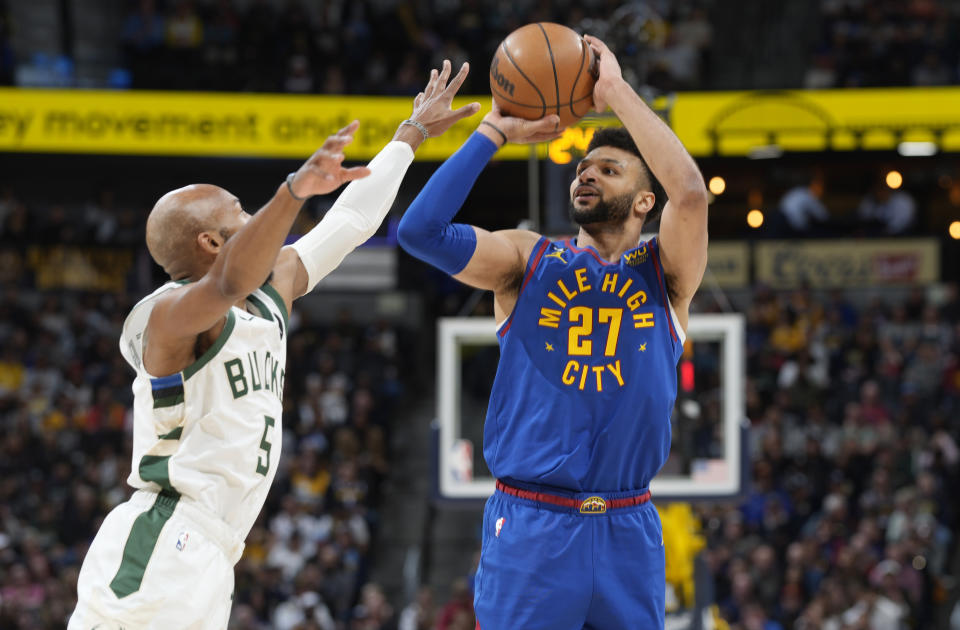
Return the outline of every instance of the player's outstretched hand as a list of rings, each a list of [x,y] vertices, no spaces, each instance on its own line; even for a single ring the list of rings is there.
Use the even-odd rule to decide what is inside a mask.
[[[461,119],[471,116],[480,110],[480,104],[475,102],[463,106],[455,110],[451,110],[452,100],[463,83],[469,71],[469,63],[464,63],[456,75],[450,80],[451,62],[444,59],[441,70],[433,69],[426,87],[415,98],[411,119],[420,122],[427,130],[431,137],[439,136]]]
[[[597,58],[598,79],[595,83],[593,97],[595,111],[602,114],[607,108],[607,93],[615,86],[623,82],[622,73],[620,66],[614,54],[601,39],[590,35],[583,35],[584,39],[592,48]]]
[[[291,184],[295,194],[299,197],[324,194],[334,191],[343,184],[369,175],[370,170],[364,166],[346,168],[341,165],[344,159],[343,149],[352,141],[360,122],[356,120],[326,139],[322,146],[305,162],[295,174]]]
[[[492,103],[492,111],[485,116],[483,121],[501,132],[508,142],[520,144],[528,144],[549,141],[559,137],[565,129],[559,127],[560,117],[554,114],[547,115],[537,120],[530,120],[504,115],[494,99]],[[501,140],[494,140],[500,145]]]

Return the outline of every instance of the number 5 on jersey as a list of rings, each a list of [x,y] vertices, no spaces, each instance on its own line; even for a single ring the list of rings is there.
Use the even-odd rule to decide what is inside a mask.
[[[258,458],[256,472],[264,476],[268,473],[270,466],[270,451],[272,446],[268,438],[268,430],[275,425],[275,419],[269,416],[264,416],[264,428],[260,445],[260,449],[264,451],[262,455],[258,453]]]

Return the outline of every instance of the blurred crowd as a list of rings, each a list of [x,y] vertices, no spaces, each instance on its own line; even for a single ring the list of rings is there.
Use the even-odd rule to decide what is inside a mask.
[[[535,21],[558,22],[605,37],[618,54],[629,80],[661,90],[724,89],[749,87],[717,83],[711,53],[719,12],[727,10],[715,0],[647,0],[628,4],[615,0],[519,0],[482,0],[330,1],[312,3],[301,0],[128,0],[115,45],[121,50],[121,66],[108,79],[116,87],[342,94],[414,94],[420,89],[426,68],[437,67],[445,57],[456,63],[469,60],[477,70],[468,80],[463,93],[484,93],[487,89],[485,67],[499,42],[516,27]],[[813,10],[817,32],[798,37],[799,55],[807,54],[806,70],[797,76],[784,76],[783,88],[950,85],[960,83],[960,6],[948,0],[873,1],[857,0],[822,0]],[[14,51],[10,44],[10,20],[0,4],[0,84],[14,81]],[[20,63],[30,62],[30,51],[21,51]]]
[[[813,49],[803,85],[807,88],[909,86],[937,86],[957,84],[960,80],[960,4],[943,0],[878,1],[851,0],[821,0],[821,29]]]
[[[0,274],[0,629],[62,628],[74,605],[77,574],[88,545],[107,511],[131,493],[125,481],[131,466],[131,385],[133,374],[117,350],[121,325],[132,304],[147,291],[38,290],[28,274]],[[417,334],[384,321],[360,325],[348,310],[340,312],[329,325],[309,326],[299,322],[295,309],[291,322],[284,404],[283,458],[266,505],[248,539],[246,551],[236,570],[235,607],[230,627],[247,630],[276,629],[367,630],[390,628],[397,618],[378,585],[370,581],[372,543],[380,525],[378,510],[382,480],[389,474],[388,431],[408,388],[410,369],[405,363]],[[23,204],[8,192],[0,203],[0,256],[24,246],[58,242],[99,242],[80,212],[61,232],[48,232],[59,223],[56,211],[24,215]],[[140,244],[143,228],[134,220],[129,239]],[[114,245],[123,240],[123,227],[111,237]]]
[[[487,92],[485,68],[499,42],[516,27],[535,21],[554,21],[605,37],[617,52],[629,80],[664,91],[750,87],[723,84],[711,70],[719,62],[711,57],[719,14],[725,8],[714,0],[649,0],[627,4],[616,0],[557,0],[423,0],[350,2],[339,0],[312,3],[299,0],[128,0],[113,44],[120,53],[119,64],[105,81],[113,87],[342,94],[407,95],[419,92],[425,71],[449,57],[455,64],[470,60],[477,71],[468,79],[463,93]],[[948,0],[873,1],[857,0],[823,0],[812,9],[816,31],[798,36],[798,54],[806,56],[805,72],[783,76],[783,88],[806,88],[955,85],[960,82],[960,6]],[[31,65],[30,82],[47,80],[66,87],[76,78],[70,51],[61,51],[61,57],[14,49],[12,34],[16,28],[5,1],[0,0],[0,85],[15,83],[17,65]]]
[[[70,207],[63,204],[29,204],[7,184],[0,188],[0,245],[21,249],[30,245],[95,245],[134,248],[143,244],[146,217],[128,204],[117,202],[113,188],[103,188],[96,197]]]
[[[193,0],[136,0],[124,18],[119,42],[132,77],[132,87],[306,93],[413,95],[420,90],[428,67],[439,67],[443,59],[450,59],[456,67],[469,60],[476,69],[461,91],[468,94],[488,91],[485,67],[501,40],[511,31],[526,23],[541,21],[598,27],[587,16],[612,15],[624,4],[616,0],[595,0],[588,2],[526,0],[518,2],[474,0],[453,1],[355,2],[336,0],[324,3],[216,0],[201,3]],[[669,32],[660,14],[649,30],[649,38],[656,41],[657,80],[691,88],[699,78],[700,61],[710,44],[711,28],[704,11],[687,2],[660,2],[678,24]]]
[[[738,506],[717,506],[699,509],[708,541],[704,554],[715,580],[718,605],[731,627],[747,630],[811,630],[932,628],[943,616],[951,588],[960,512],[952,494],[960,482],[960,303],[956,285],[949,285],[943,296],[917,288],[902,298],[877,298],[857,306],[842,291],[819,295],[806,290],[785,293],[755,288],[747,314],[747,407],[752,426],[748,440],[753,469],[749,493]]]

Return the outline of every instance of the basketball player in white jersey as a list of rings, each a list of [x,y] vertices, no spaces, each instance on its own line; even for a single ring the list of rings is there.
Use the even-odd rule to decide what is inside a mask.
[[[356,121],[329,137],[318,151],[278,189],[273,198],[252,217],[229,192],[211,185],[192,185],[168,193],[157,202],[148,219],[146,239],[150,253],[172,280],[138,303],[125,320],[120,347],[124,357],[136,371],[132,471],[128,481],[137,492],[107,515],[83,562],[78,583],[78,605],[68,624],[69,630],[226,628],[231,607],[235,564],[240,558],[246,537],[265,501],[279,458],[288,315],[292,301],[310,291],[344,256],[374,233],[390,207],[418,145],[480,109],[477,102],[452,111],[451,101],[468,73],[466,63],[451,81],[450,63],[446,60],[441,71],[433,70],[425,90],[415,98],[412,117],[400,125],[393,140],[365,167],[343,168],[343,151],[359,125]],[[352,180],[318,226],[288,248],[282,245],[305,198],[330,192]]]

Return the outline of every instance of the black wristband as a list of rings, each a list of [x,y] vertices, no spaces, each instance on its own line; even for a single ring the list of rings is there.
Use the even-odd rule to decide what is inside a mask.
[[[483,119],[480,123],[482,125],[486,125],[490,127],[498,133],[502,137],[504,146],[508,142],[507,138],[503,131],[493,124]]]
[[[292,172],[288,174],[286,180],[286,184],[288,192],[293,199],[299,201],[304,201],[308,199],[308,197],[301,197],[297,196],[293,190],[292,185],[292,181],[297,173]]]

